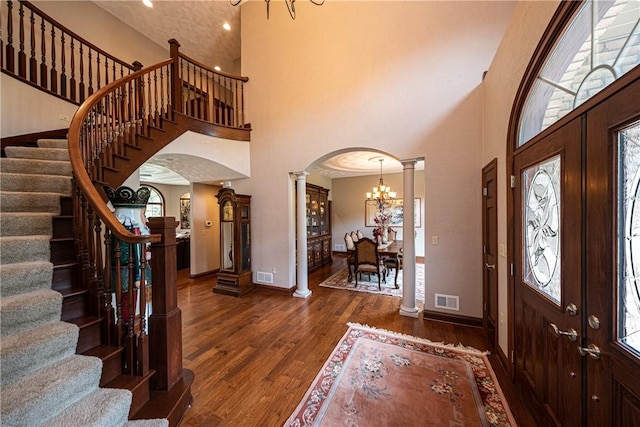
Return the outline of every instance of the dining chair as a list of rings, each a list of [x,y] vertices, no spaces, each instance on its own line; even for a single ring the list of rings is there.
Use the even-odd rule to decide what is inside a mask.
[[[397,231],[393,230],[389,230],[391,231],[388,231],[388,241],[391,242],[395,241],[396,239]]]
[[[403,248],[400,248],[396,257],[387,257],[382,261],[386,269],[391,270],[395,269],[395,273],[394,284],[396,289],[399,288],[397,283],[399,272],[402,268],[403,260]]]
[[[358,280],[363,272],[369,274],[376,274],[378,278],[378,286],[381,291],[381,280],[386,284],[386,268],[382,263],[377,248],[377,243],[366,237],[363,238],[354,243],[355,247],[356,260],[355,281],[356,281],[355,286],[358,287]]]
[[[363,237],[363,233],[358,229],[357,231],[356,229],[356,234],[358,238],[358,240],[362,239]]]
[[[355,246],[350,233],[345,233],[344,238],[347,255],[348,279],[350,283],[355,274],[356,262],[355,250]]]
[[[351,231],[350,235],[351,235],[352,240],[354,243],[358,241],[359,239],[359,238],[356,232],[352,231]]]

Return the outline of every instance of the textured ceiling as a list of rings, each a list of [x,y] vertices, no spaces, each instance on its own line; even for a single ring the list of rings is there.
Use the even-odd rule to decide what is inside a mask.
[[[168,40],[175,39],[180,43],[181,52],[209,66],[220,66],[222,71],[233,72],[234,61],[240,57],[241,48],[240,41],[240,8],[232,6],[228,1],[211,0],[189,1],[153,0],[153,7],[149,8],[143,5],[141,0],[127,0],[123,1],[94,1],[94,3],[166,49]],[[232,26],[230,31],[224,30],[221,26],[226,22]]]

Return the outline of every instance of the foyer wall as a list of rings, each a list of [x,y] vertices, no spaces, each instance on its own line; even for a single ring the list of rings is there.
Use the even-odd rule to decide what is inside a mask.
[[[484,127],[483,166],[494,158],[498,158],[498,243],[507,246],[507,192],[511,190],[507,186],[507,167],[506,162],[508,125],[516,93],[527,66],[544,31],[558,6],[559,1],[531,2],[518,2],[514,15],[483,83],[484,93]],[[498,324],[499,346],[506,355],[508,351],[508,328],[511,317],[507,309],[508,272],[509,268],[506,257],[499,257],[498,262],[499,312],[504,314],[504,323]]]
[[[460,295],[461,315],[481,317],[481,229],[482,93],[480,89],[482,74],[489,66],[515,5],[509,2],[327,2],[319,8],[303,1],[297,6],[297,19],[292,21],[284,9],[272,7],[270,19],[266,20],[264,3],[247,1],[242,7],[242,73],[251,77],[247,89],[248,117],[252,124],[252,178],[237,183],[240,192],[253,194],[253,242],[253,272],[278,270],[273,285],[284,287],[295,285],[295,232],[294,194],[289,173],[304,170],[316,160],[330,153],[354,148],[388,153],[399,159],[426,157],[423,192],[415,196],[430,201],[425,208],[425,227],[440,238],[440,245],[425,248],[428,293],[425,308],[434,309],[433,292]]]

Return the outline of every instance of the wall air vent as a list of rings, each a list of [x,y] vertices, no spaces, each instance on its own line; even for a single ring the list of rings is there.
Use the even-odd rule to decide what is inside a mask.
[[[335,244],[334,246],[334,250],[337,251],[346,251],[346,247],[345,244]]]
[[[459,311],[459,296],[446,295],[442,294],[435,294],[435,307],[440,308],[452,310]]]
[[[258,271],[257,274],[256,281],[261,283],[272,284],[273,284],[273,274],[268,272],[262,272]]]

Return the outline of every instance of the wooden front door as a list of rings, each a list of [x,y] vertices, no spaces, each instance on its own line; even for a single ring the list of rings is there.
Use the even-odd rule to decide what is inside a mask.
[[[482,169],[483,207],[483,321],[483,326],[490,343],[495,347],[498,345],[497,329],[498,321],[498,288],[497,267],[498,249],[497,226],[497,159],[495,159],[488,164]]]
[[[640,101],[640,68],[630,73],[616,86],[604,91],[599,102],[590,102],[578,116],[559,125],[557,129],[517,150],[513,158],[515,182],[514,200],[514,373],[516,383],[532,404],[534,413],[543,425],[572,426],[640,426]]]
[[[515,321],[514,364],[516,381],[534,407],[534,412],[549,421],[550,425],[576,425],[576,411],[580,414],[582,378],[582,360],[576,349],[581,319],[573,308],[581,306],[581,251],[579,234],[581,229],[581,122],[579,117],[547,137],[518,153],[514,160],[516,183],[514,196],[515,212],[515,259],[519,261],[515,263]]]

